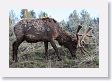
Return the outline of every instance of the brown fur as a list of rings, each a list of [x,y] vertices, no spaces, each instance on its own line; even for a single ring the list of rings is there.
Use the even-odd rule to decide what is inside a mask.
[[[77,47],[77,39],[75,39],[73,40],[71,36],[72,35],[70,35],[66,32],[63,30],[62,29],[59,25],[59,23],[55,20],[51,18],[43,18],[39,19],[24,19],[19,21],[14,27],[14,31],[16,36],[16,40],[13,44],[13,59],[16,63],[18,61],[17,57],[17,53],[19,45],[24,41],[26,41],[30,43],[34,43],[38,42],[43,41],[45,46],[45,55],[47,56],[48,47],[48,43],[49,41],[56,52],[59,59],[60,60],[61,60],[58,50],[57,45],[56,47],[55,40],[57,40],[58,41],[60,45],[62,45],[67,48],[68,48],[70,52],[73,55],[71,56],[75,56],[75,54]]]

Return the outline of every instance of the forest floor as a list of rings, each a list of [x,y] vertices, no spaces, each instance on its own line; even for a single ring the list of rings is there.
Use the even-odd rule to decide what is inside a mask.
[[[38,45],[36,44],[29,44],[25,42],[23,42],[20,46],[18,52],[18,62],[16,63],[15,64],[12,60],[12,47],[8,47],[10,48],[9,63],[9,67],[12,68],[98,68],[99,66],[99,56],[97,52],[93,51],[90,50],[93,49],[91,50],[95,49],[95,45],[94,47],[92,44],[92,48],[90,48],[91,46],[88,46],[90,47],[86,49],[90,52],[88,53],[83,54],[79,51],[81,50],[79,48],[76,53],[77,59],[72,57],[69,51],[67,51],[69,50],[63,47],[59,47],[58,45],[59,52],[61,56],[62,60],[60,61],[59,62],[56,54],[53,48],[49,45],[49,49],[48,51],[49,57],[48,55],[49,59],[47,60],[45,59],[44,48],[44,47],[43,43],[39,43]]]

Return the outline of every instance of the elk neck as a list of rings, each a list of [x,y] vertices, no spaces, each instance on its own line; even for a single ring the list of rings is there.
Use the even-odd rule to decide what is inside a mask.
[[[68,43],[69,45],[69,42],[71,39],[70,35],[66,32],[63,30],[62,29],[59,33],[59,35],[56,40],[58,41],[59,45],[67,47],[66,46]]]

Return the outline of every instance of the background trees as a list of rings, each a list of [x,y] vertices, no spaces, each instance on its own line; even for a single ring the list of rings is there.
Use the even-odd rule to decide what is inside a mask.
[[[85,10],[83,10],[79,13],[78,14],[77,10],[75,10],[71,13],[70,14],[69,16],[68,14],[68,21],[63,20],[60,22],[59,22],[61,26],[62,27],[66,30],[71,32],[75,31],[77,27],[79,24],[83,25],[83,30],[88,27],[91,26],[92,27],[96,27],[98,31],[99,22],[99,18],[91,18],[89,13]],[[34,10],[22,9],[20,12],[20,17],[15,14],[14,10],[11,10],[9,13],[9,24],[11,25],[12,24],[16,24],[14,23],[21,19],[24,18],[39,18],[50,17],[49,14],[43,11],[39,12],[36,13]]]
[[[45,12],[41,11],[38,15],[39,18],[44,18],[48,17],[48,14]]]
[[[9,13],[9,26],[11,26],[15,24],[15,23],[18,19],[19,18],[15,16],[15,14],[14,10],[11,10]]]
[[[36,18],[36,12],[35,14],[34,10],[33,10],[28,11],[28,9],[23,9],[22,8],[20,17],[21,19],[24,18]]]

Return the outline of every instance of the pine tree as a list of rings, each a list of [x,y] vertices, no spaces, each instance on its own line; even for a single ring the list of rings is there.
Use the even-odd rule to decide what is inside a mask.
[[[9,13],[9,26],[13,26],[16,22],[18,18],[15,16],[15,14],[14,10],[11,10]]]
[[[21,12],[21,16],[20,14],[21,19],[24,18],[32,18],[31,13],[27,10],[29,9],[22,9]]]
[[[48,14],[45,12],[41,11],[39,15],[37,16],[40,18],[44,18],[48,17]]]
[[[36,18],[36,12],[35,14],[34,10],[31,10],[29,13],[31,14],[32,18]]]
[[[74,10],[73,13],[71,13],[69,17],[69,21],[67,23],[69,27],[70,27],[72,31],[76,30],[76,29],[79,24],[80,19],[79,21],[79,15],[78,15],[76,10]]]
[[[81,22],[82,26],[83,25],[84,28],[85,26],[85,29],[90,26],[91,20],[90,15],[86,10],[82,10],[80,14],[81,14],[81,20],[80,18]]]

